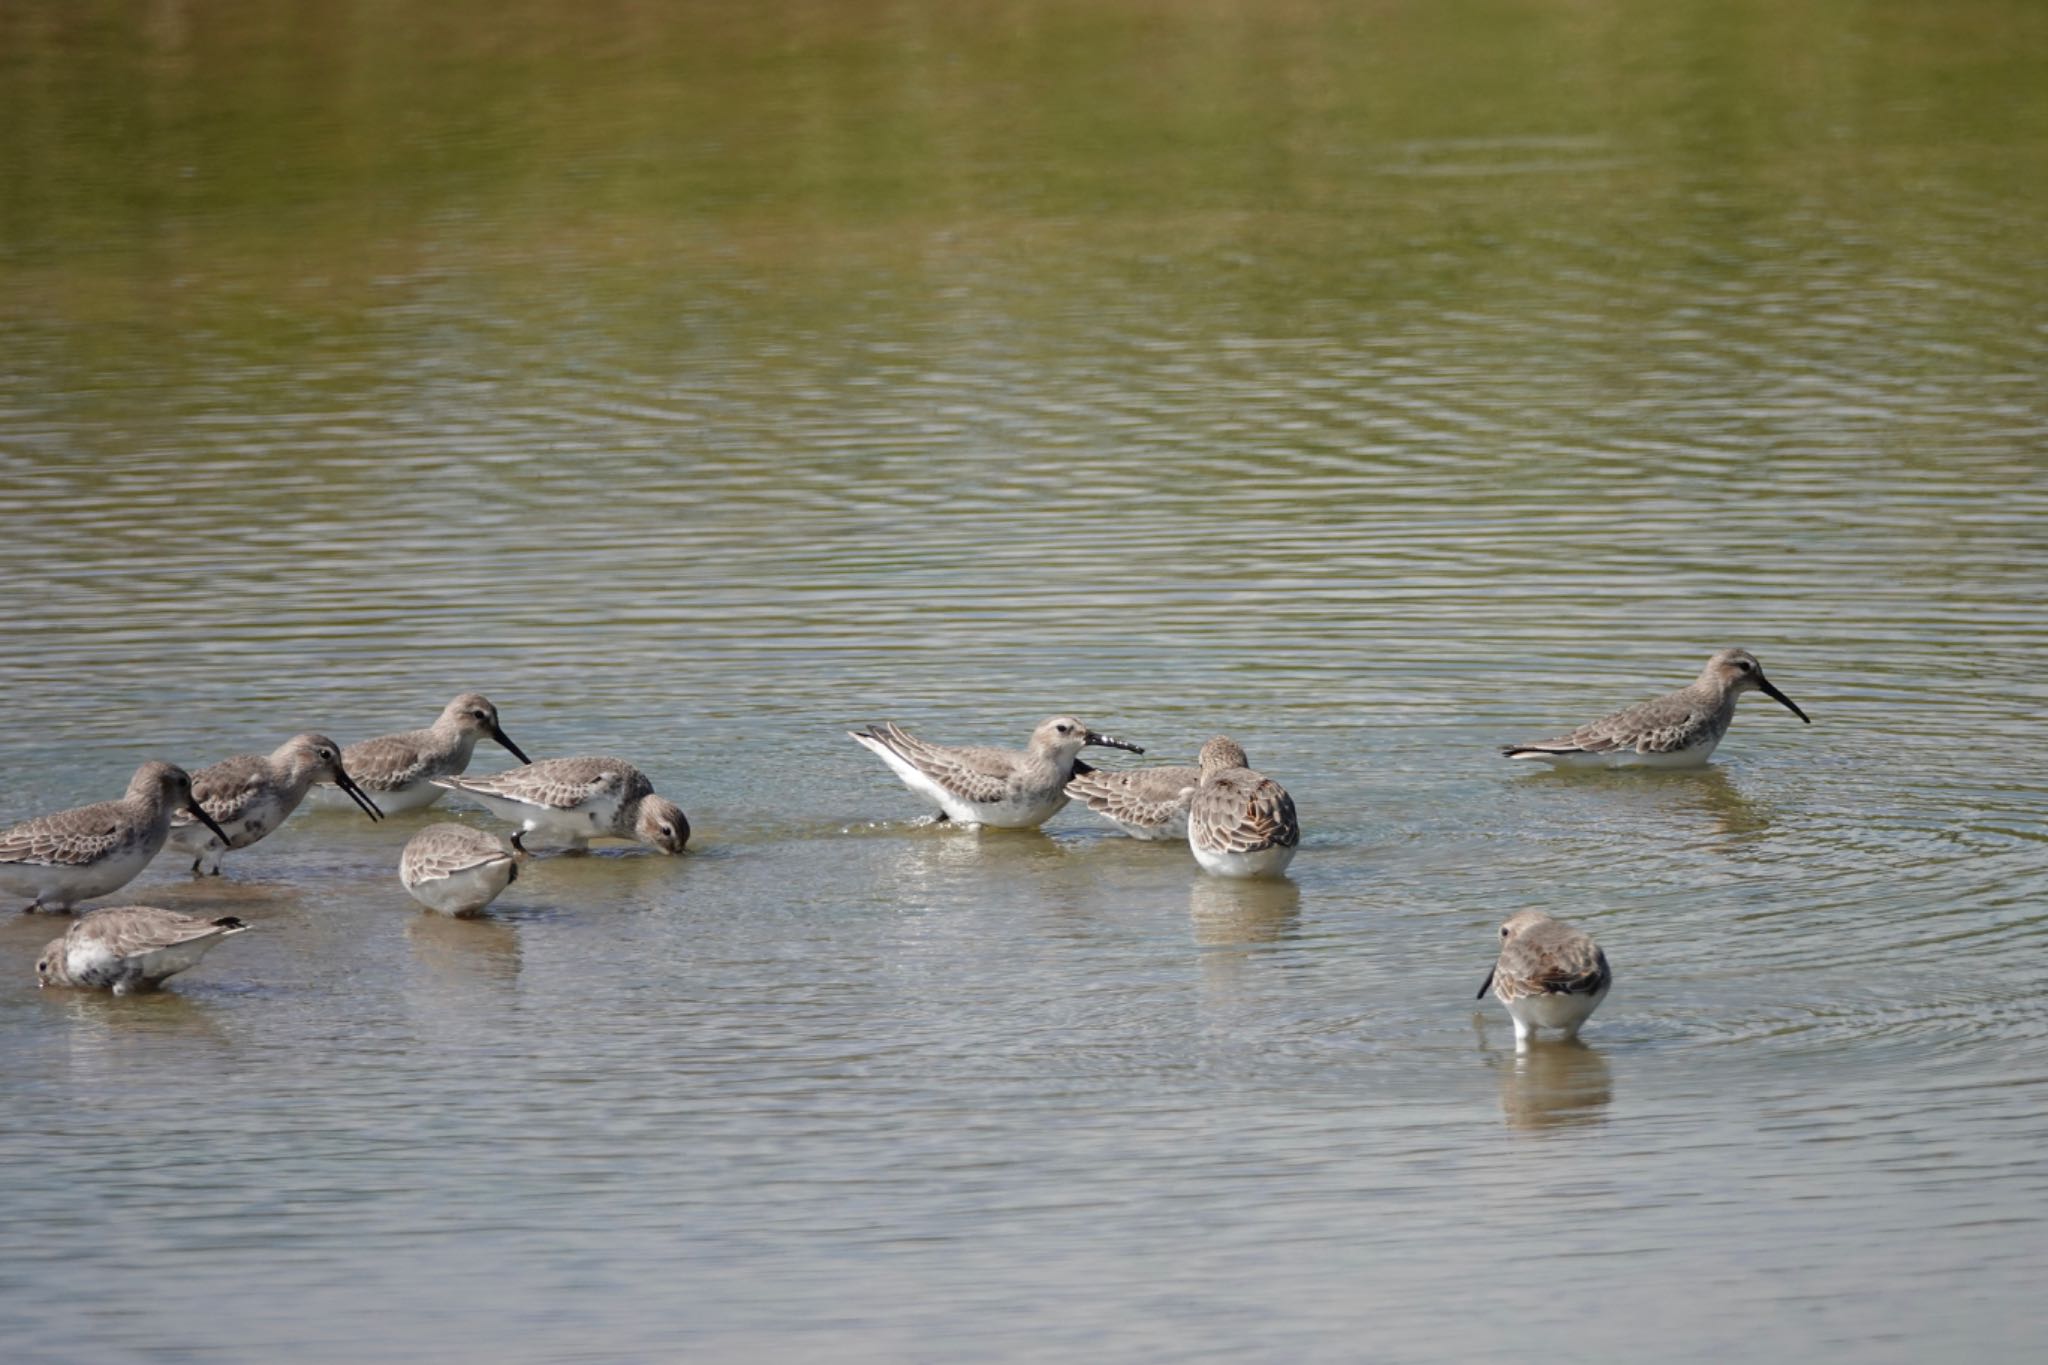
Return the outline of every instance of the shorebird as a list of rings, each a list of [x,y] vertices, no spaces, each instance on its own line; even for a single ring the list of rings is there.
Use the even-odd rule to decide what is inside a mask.
[[[633,839],[668,855],[682,851],[691,829],[679,806],[655,794],[649,780],[630,763],[610,757],[569,757],[543,761],[483,778],[449,776],[431,779],[436,787],[468,795],[504,819],[523,825],[510,841],[513,848],[525,853],[522,835],[532,832],[566,841],[573,851],[583,851],[592,838]]]
[[[427,807],[442,797],[443,791],[432,779],[464,773],[480,738],[489,737],[525,764],[530,758],[500,728],[497,709],[483,694],[471,692],[454,697],[431,727],[365,740],[347,747],[341,754],[342,764],[357,784],[371,795],[387,815]],[[339,806],[344,794],[324,786],[315,790],[314,801],[330,808]]]
[[[1589,935],[1540,911],[1522,911],[1509,918],[1500,928],[1501,946],[1498,960],[1474,999],[1483,999],[1490,990],[1505,1005],[1513,1020],[1518,1048],[1528,1045],[1540,1028],[1560,1029],[1566,1038],[1576,1038],[1581,1027],[1607,996],[1613,977],[1604,953]]]
[[[978,746],[948,746],[917,739],[890,721],[848,735],[881,757],[909,789],[940,807],[939,819],[1004,828],[1036,828],[1068,802],[1066,786],[1077,770],[1078,753],[1084,746],[1111,747],[1142,754],[1140,746],[1095,732],[1075,716],[1055,716],[1038,725],[1024,751]]]
[[[1294,857],[1301,833],[1291,796],[1276,782],[1248,768],[1244,750],[1228,737],[1218,736],[1207,743],[1200,753],[1202,779],[1192,797],[1188,817],[1188,842],[1200,866],[1213,874],[1230,877],[1280,876]]]
[[[131,881],[165,845],[174,811],[186,808],[218,835],[221,831],[193,799],[191,779],[182,768],[153,760],[136,769],[124,797],[39,817],[0,832],[0,892],[31,898],[27,910],[68,911],[76,902],[110,893]]]
[[[1560,766],[1641,766],[1679,768],[1704,765],[1731,724],[1738,698],[1747,691],[1762,691],[1810,724],[1807,714],[1766,679],[1758,661],[1744,649],[1725,649],[1713,655],[1692,685],[1619,711],[1552,741],[1503,747],[1502,754],[1515,759],[1541,759]]]
[[[62,986],[109,989],[118,996],[155,989],[166,979],[195,965],[222,939],[246,931],[249,926],[234,916],[206,919],[156,907],[142,905],[104,908],[81,915],[62,936],[48,944],[36,965],[39,987]]]
[[[1160,766],[1118,770],[1097,769],[1077,763],[1074,777],[1065,786],[1067,796],[1077,799],[1132,838],[1150,841],[1186,839],[1189,803],[1202,775],[1199,765]]]
[[[210,820],[206,828],[184,815],[174,817],[168,843],[193,857],[192,871],[202,875],[219,875],[221,856],[228,850],[249,847],[275,830],[295,811],[315,781],[333,782],[374,821],[382,819],[382,810],[363,793],[342,766],[340,746],[326,736],[308,732],[296,736],[267,756],[253,754],[236,756],[200,770],[191,778],[194,798]],[[213,831],[225,831],[225,839]]]
[[[465,825],[444,821],[417,832],[403,848],[399,872],[401,883],[414,899],[431,909],[460,918],[477,914],[518,878],[518,866],[525,855],[500,835]]]

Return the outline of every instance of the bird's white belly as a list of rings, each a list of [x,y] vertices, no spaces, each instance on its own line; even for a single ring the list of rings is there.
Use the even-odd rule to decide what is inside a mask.
[[[1519,755],[1548,761],[1557,767],[1580,768],[1632,768],[1673,769],[1696,768],[1706,764],[1718,743],[1717,738],[1671,753],[1641,753],[1629,748],[1599,752],[1538,753]]]
[[[1506,1003],[1509,1012],[1523,1027],[1567,1030],[1575,1028],[1591,1016],[1608,992],[1604,989],[1594,995],[1554,993],[1525,996]]]
[[[947,808],[952,818],[999,828],[1036,828],[1067,805],[1069,799],[1063,791],[1056,791],[1053,795],[1035,800],[1017,797],[989,803],[969,802],[949,796]]]
[[[22,863],[0,864],[0,890],[29,901],[40,901],[52,909],[112,892],[137,877],[157,851],[145,843],[132,843],[122,850],[89,865],[75,866]]]
[[[1210,873],[1221,876],[1238,878],[1269,877],[1282,875],[1296,853],[1296,847],[1278,845],[1251,852],[1236,852],[1205,849],[1190,842],[1190,847],[1199,864]]]
[[[219,937],[208,937],[162,948],[128,959],[128,966],[140,972],[145,980],[160,981],[195,966],[219,941]]]
[[[245,848],[261,840],[283,823],[290,813],[279,799],[253,801],[241,816],[221,824],[230,841],[225,847],[235,849]],[[207,827],[195,820],[171,826],[167,844],[194,856],[209,850],[220,850],[221,840]]]
[[[578,845],[591,839],[612,837],[612,824],[621,803],[616,795],[608,795],[565,809],[542,806],[472,790],[464,790],[462,795],[477,802],[502,819],[522,825],[524,831]]]
[[[881,756],[908,788],[930,801],[955,821],[1001,828],[1035,828],[1063,808],[1069,800],[1062,787],[1055,787],[1047,794],[1035,797],[1013,795],[996,802],[973,802],[946,790],[906,760],[880,744],[869,744],[871,750]]]
[[[516,877],[516,865],[510,858],[493,861],[443,877],[407,882],[407,890],[421,903],[444,914],[463,916],[479,912],[499,895]]]

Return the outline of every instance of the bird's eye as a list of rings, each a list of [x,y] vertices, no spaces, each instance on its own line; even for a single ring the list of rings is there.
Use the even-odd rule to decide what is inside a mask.
[[[1510,930],[1505,926],[1503,926],[1500,931],[1501,936],[1505,941],[1510,935]]]
[[[1747,661],[1738,661],[1737,666],[1740,672],[1748,673],[1753,671],[1754,665]]]
[[[1067,734],[1071,732],[1071,727],[1067,725],[1063,724],[1057,727],[1058,733]]]

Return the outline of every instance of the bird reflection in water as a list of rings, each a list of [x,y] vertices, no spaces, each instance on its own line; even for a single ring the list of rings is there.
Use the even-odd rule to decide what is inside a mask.
[[[416,962],[441,984],[512,986],[518,979],[522,958],[517,927],[496,917],[459,918],[428,912],[414,913],[406,925],[407,941]]]
[[[1533,1129],[1592,1124],[1604,1121],[1612,1097],[1610,1067],[1600,1052],[1578,1040],[1539,1040],[1516,1052],[1488,1054],[1499,1071],[1503,1114],[1510,1128]]]
[[[1705,834],[1718,837],[1711,842],[1736,842],[1769,829],[1773,822],[1768,805],[1745,796],[1721,767],[1710,767],[1668,784],[1675,799],[1672,814],[1695,824]]]
[[[1205,948],[1247,946],[1278,941],[1288,936],[1299,920],[1300,888],[1291,881],[1275,879],[1235,879],[1199,878],[1190,885],[1190,916],[1195,943]]]
[[[1578,775],[1561,769],[1536,779],[1599,789],[1598,806],[1607,820],[1626,819],[1640,826],[1649,823],[1674,842],[1722,850],[1736,847],[1770,829],[1775,821],[1770,804],[1745,795],[1723,767],[1713,766],[1676,772],[1629,769]]]

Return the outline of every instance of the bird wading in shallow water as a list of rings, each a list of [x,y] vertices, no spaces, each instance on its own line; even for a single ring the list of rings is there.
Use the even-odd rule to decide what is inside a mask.
[[[1554,740],[1502,748],[1507,758],[1540,760],[1569,767],[1695,767],[1705,764],[1731,724],[1739,696],[1750,691],[1762,691],[1810,725],[1808,716],[1765,677],[1758,661],[1744,649],[1725,649],[1712,656],[1697,679],[1689,686],[1614,713]]]
[[[310,732],[295,736],[269,755],[241,755],[201,769],[192,778],[193,797],[211,821],[203,826],[188,813],[174,816],[168,843],[193,858],[192,871],[202,875],[218,875],[223,853],[253,845],[275,830],[295,811],[315,781],[334,782],[373,822],[382,818],[381,809],[359,790],[341,764],[341,747],[328,737]]]
[[[1199,864],[1211,874],[1228,877],[1277,877],[1283,874],[1295,855],[1301,833],[1291,796],[1277,782],[1248,768],[1245,751],[1230,738],[1220,735],[1207,743],[1200,754],[1202,779],[1191,798],[1188,819],[1188,843]]]
[[[633,764],[611,757],[572,757],[546,760],[483,778],[447,777],[433,779],[436,785],[474,799],[501,818],[523,826],[510,842],[515,849],[526,851],[522,835],[535,834],[567,844],[571,851],[582,852],[594,837],[634,840],[667,855],[682,852],[691,830],[683,811],[673,802],[655,794],[650,781]]]
[[[136,770],[122,798],[41,816],[0,832],[0,891],[28,900],[27,910],[68,911],[76,902],[111,893],[135,878],[165,845],[175,811],[186,810],[225,842],[225,835],[193,799],[191,778],[184,770],[168,763],[147,762]]]
[[[80,916],[63,935],[48,944],[36,965],[38,985],[110,990],[118,996],[156,989],[165,979],[195,965],[219,942],[249,927],[233,916],[206,919],[152,906],[126,906],[100,909]]]
[[[466,917],[477,914],[517,879],[520,864],[526,855],[501,836],[465,825],[449,822],[432,825],[416,833],[406,844],[400,862],[400,883],[421,905],[451,916]]]
[[[530,759],[500,728],[497,708],[483,694],[471,692],[453,698],[431,727],[369,739],[347,747],[342,753],[342,764],[358,786],[369,794],[387,815],[423,808],[442,798],[444,789],[434,784],[434,779],[466,772],[479,739],[490,738],[524,764]],[[317,787],[313,798],[318,804],[337,807],[346,797],[336,788]]]
[[[906,787],[939,807],[941,819],[1000,828],[1035,828],[1067,805],[1067,785],[1076,773],[1079,751],[1086,746],[1107,747],[1142,753],[1140,746],[1095,732],[1075,716],[1055,716],[1040,723],[1023,751],[981,746],[949,746],[918,739],[889,721],[848,735],[883,759]]]
[[[1576,1038],[1580,1028],[1606,997],[1613,979],[1606,957],[1591,936],[1540,911],[1522,911],[1501,925],[1499,958],[1475,998],[1483,999],[1489,990],[1503,1003],[1513,1020],[1518,1047],[1526,1046],[1542,1028],[1557,1029],[1566,1039]]]

